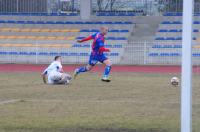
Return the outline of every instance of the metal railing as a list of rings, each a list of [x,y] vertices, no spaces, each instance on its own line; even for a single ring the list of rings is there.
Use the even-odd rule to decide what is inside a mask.
[[[182,12],[182,8],[183,4],[182,0],[92,0],[92,9],[93,13],[105,11],[110,12],[133,12],[139,15],[162,15],[163,13],[170,12]],[[80,0],[0,0],[0,13],[57,13],[76,12],[80,12]],[[194,9],[195,13],[199,13],[200,11],[200,2],[199,0],[195,0]]]
[[[49,44],[47,44],[51,42],[35,41],[28,41],[24,42],[18,41],[19,42],[13,41],[8,41],[7,39],[6,44],[0,44],[0,63],[28,63],[35,64],[49,63],[55,55],[59,55],[63,56],[63,60],[65,64],[75,64],[86,63],[88,62],[88,58],[90,54],[90,44],[84,44],[84,46],[80,46],[73,42],[61,42],[53,41]],[[109,43],[105,45],[112,50],[107,56],[112,60],[113,64],[128,65],[181,65],[181,43],[173,42],[134,42],[127,44],[128,43],[123,43],[117,42],[119,44]],[[193,48],[193,65],[200,65],[200,45],[195,45]]]
[[[61,0],[0,0],[0,13],[59,13],[72,12],[76,12],[80,9],[79,4],[79,0],[71,0],[67,1]]]

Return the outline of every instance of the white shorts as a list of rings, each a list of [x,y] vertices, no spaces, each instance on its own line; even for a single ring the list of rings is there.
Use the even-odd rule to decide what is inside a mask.
[[[54,84],[54,82],[59,81],[61,78],[63,73],[61,73],[57,71],[53,71],[49,73],[51,74],[48,75],[48,84]]]

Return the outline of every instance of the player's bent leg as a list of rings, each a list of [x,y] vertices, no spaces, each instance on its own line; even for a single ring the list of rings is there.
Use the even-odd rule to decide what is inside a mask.
[[[75,69],[74,74],[74,78],[76,78],[79,73],[81,73],[89,71],[93,68],[93,65],[88,64],[88,65],[81,67],[77,69]]]
[[[63,73],[61,76],[61,80],[60,80],[56,83],[61,84],[65,84],[65,85],[69,84],[70,80],[72,79],[70,75],[66,73]]]
[[[102,81],[109,82],[112,80],[109,80],[109,76],[111,69],[112,64],[110,60],[108,59],[106,59],[103,63],[106,65],[104,73],[102,80]]]

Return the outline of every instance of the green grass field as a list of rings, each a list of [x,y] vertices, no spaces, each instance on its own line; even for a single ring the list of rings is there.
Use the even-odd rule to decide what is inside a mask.
[[[41,80],[39,73],[15,73],[0,73],[0,132],[178,132],[180,123],[179,120],[180,96],[179,98],[180,88],[178,87],[172,87],[169,82],[170,78],[176,74],[158,74],[126,73],[112,73],[112,83],[105,83],[100,81],[101,76],[100,74],[88,73],[81,75],[68,86],[54,86],[44,85]],[[197,132],[200,128],[198,124],[200,124],[200,118],[195,118],[200,116],[200,100],[199,102],[200,91],[197,84],[195,89],[194,120],[194,131]]]

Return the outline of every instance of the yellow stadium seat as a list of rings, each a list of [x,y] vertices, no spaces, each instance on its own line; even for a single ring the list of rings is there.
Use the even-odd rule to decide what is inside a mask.
[[[6,36],[7,39],[16,39],[18,37],[16,36]]]
[[[66,40],[74,40],[76,38],[74,37],[67,37]]]
[[[19,32],[21,30],[18,28],[13,28],[9,31],[15,32]]]
[[[56,37],[56,40],[65,40],[65,37],[61,36],[62,37]]]
[[[62,29],[61,32],[69,32],[69,29]]]
[[[31,29],[31,32],[40,32],[41,29]]]
[[[0,39],[6,39],[6,36],[0,36]]]
[[[61,32],[61,29],[50,29],[50,32]]]
[[[46,38],[49,40],[55,40],[57,38],[53,36],[50,36]]]
[[[50,29],[41,29],[40,32],[50,32]]]
[[[35,38],[39,40],[44,40],[48,38],[44,36],[39,36]]]
[[[7,32],[11,30],[11,28],[0,28],[0,31],[5,32]]]
[[[28,36],[25,38],[30,39],[36,39],[38,37],[36,36]]]
[[[26,28],[28,29],[22,29],[19,31],[24,32],[30,32],[32,30],[30,29]]]
[[[26,39],[27,36],[18,36],[15,38],[20,39]]]

